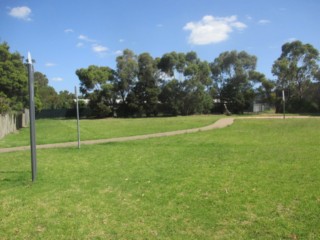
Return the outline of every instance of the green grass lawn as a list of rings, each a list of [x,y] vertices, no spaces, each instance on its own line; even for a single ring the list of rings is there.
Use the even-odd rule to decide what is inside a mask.
[[[230,127],[212,131],[146,140],[83,146],[80,150],[73,148],[38,150],[38,180],[31,184],[30,161],[30,152],[0,153],[0,239],[320,239],[320,164],[319,135],[320,119],[238,120]]]
[[[80,120],[80,134],[81,140],[85,140],[100,139],[116,137],[140,135],[145,134],[162,132],[186,129],[205,126],[213,123],[218,119],[225,116],[205,115],[196,115],[198,116],[181,117],[151,118],[129,119],[121,119],[115,118],[88,120]],[[37,144],[42,144],[77,141],[77,125],[76,120],[41,119],[36,121],[36,138]],[[21,130],[17,133],[8,135],[2,139],[0,139],[0,148],[20,146],[26,146],[30,144],[29,127]]]

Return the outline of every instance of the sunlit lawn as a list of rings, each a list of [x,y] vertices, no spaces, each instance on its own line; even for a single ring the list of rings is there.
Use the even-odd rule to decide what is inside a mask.
[[[319,135],[320,119],[254,120],[235,120],[234,125],[223,129],[169,137],[129,142],[84,146],[79,150],[74,148],[38,150],[38,177],[36,183],[31,184],[30,161],[29,152],[21,152],[0,154],[0,239],[320,239],[320,164]]]
[[[197,115],[199,116],[179,117],[149,118],[131,119],[118,119],[113,118],[89,120],[80,120],[80,134],[81,140],[101,139],[115,137],[129,136],[146,134],[193,128],[205,126],[214,123],[215,121],[224,116],[206,115]],[[77,125],[76,120],[46,119],[41,119],[36,121],[36,136],[37,144],[55,143],[77,141]],[[17,133],[8,135],[4,138],[0,140],[0,148],[19,146],[25,146],[30,144],[29,127],[21,130]]]

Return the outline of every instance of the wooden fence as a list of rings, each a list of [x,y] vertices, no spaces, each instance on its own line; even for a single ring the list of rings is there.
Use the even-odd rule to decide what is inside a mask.
[[[0,114],[0,139],[1,139],[8,134],[13,133],[20,129],[21,128],[30,126],[29,125],[29,110],[25,108],[24,112],[18,113]]]

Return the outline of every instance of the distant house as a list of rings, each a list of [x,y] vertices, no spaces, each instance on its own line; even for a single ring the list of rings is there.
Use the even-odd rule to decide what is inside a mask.
[[[264,101],[264,97],[260,95],[257,95],[252,105],[252,112],[256,113],[263,112],[269,110],[270,110],[271,107],[269,103],[267,103]]]
[[[261,103],[253,102],[253,106],[252,108],[254,113],[265,112],[263,111],[270,110],[270,104],[266,103]]]

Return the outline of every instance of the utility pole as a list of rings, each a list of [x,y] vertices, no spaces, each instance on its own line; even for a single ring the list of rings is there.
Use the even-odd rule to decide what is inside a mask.
[[[80,131],[79,116],[79,106],[78,101],[79,103],[78,99],[77,88],[75,85],[75,92],[76,100],[76,104],[77,120],[77,129],[78,145],[78,149],[80,149]]]
[[[35,112],[34,91],[34,70],[32,62],[32,60],[30,52],[28,52],[28,70],[29,100],[29,107],[30,127],[30,139],[31,157],[31,161],[32,179],[33,183],[35,181],[37,174],[37,169],[36,148],[36,141],[35,120]]]
[[[282,96],[283,106],[283,119],[285,119],[285,92],[283,88],[282,92]]]

